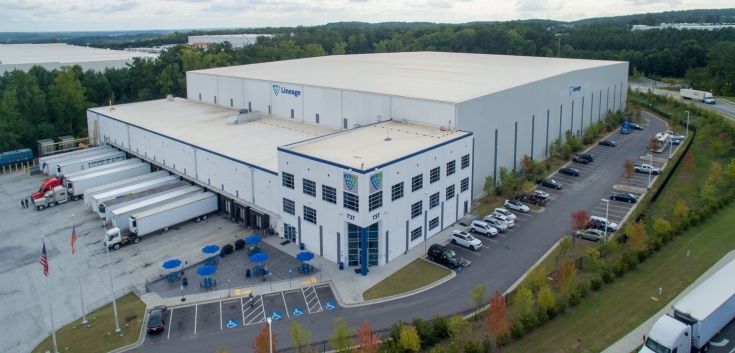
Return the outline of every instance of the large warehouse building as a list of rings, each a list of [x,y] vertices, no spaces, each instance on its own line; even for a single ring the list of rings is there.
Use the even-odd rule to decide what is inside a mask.
[[[70,45],[63,43],[55,43],[53,44],[0,44],[0,74],[6,71],[20,70],[27,71],[36,64],[50,71],[65,66],[80,65],[85,71],[90,69],[103,72],[105,68],[120,68],[133,61],[135,57],[155,59],[157,54],[104,49]]]
[[[578,133],[609,111],[624,107],[628,67],[626,62],[617,62],[429,52],[416,52],[322,57],[187,72],[187,99],[175,98],[88,110],[89,131],[96,144],[113,144],[220,193],[220,210],[249,225],[276,228],[280,235],[332,261],[363,267],[385,264],[460,219],[469,209],[472,199],[482,195],[485,176],[497,176],[499,167],[516,168],[523,154],[539,160],[547,156],[549,143],[569,130]]]

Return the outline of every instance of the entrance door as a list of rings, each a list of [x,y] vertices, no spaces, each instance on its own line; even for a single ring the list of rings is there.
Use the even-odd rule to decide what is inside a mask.
[[[464,206],[463,210],[464,209],[463,213],[467,214],[468,212],[468,202],[466,199],[464,202]]]
[[[360,227],[348,223],[348,266],[360,266],[362,263],[362,246],[360,232]],[[367,250],[368,264],[371,266],[377,266],[379,261],[378,246],[379,242],[378,237],[379,234],[378,223],[376,223],[367,227]]]
[[[285,238],[295,243],[296,241],[296,228],[288,224],[284,224],[284,238]]]

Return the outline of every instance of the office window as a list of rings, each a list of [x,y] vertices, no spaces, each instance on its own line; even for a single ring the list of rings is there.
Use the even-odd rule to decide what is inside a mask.
[[[461,168],[464,169],[470,166],[470,155],[468,154],[461,158]]]
[[[430,171],[430,184],[436,182],[440,180],[440,167],[436,167]]]
[[[284,198],[283,199],[283,211],[286,213],[293,215],[295,214],[295,205],[294,201]]]
[[[316,224],[317,220],[317,216],[316,211],[315,209],[305,206],[303,210],[304,220],[310,223]]]
[[[411,231],[411,239],[412,241],[422,237],[422,227],[419,227]]]
[[[356,212],[359,212],[359,197],[358,195],[346,192],[343,192],[343,207]]]
[[[437,217],[429,221],[429,230],[433,230],[433,229],[438,227],[439,225],[439,218]]]
[[[461,192],[467,191],[469,188],[469,176],[461,181]]]
[[[393,185],[391,189],[392,199],[392,201],[398,200],[404,196],[404,184],[405,183],[401,182],[400,183]]]
[[[294,189],[294,176],[291,174],[283,172],[282,175],[282,185],[285,187],[292,189]]]
[[[411,217],[412,219],[417,217],[421,215],[422,211],[422,201],[421,201],[414,203],[411,207]]]
[[[412,192],[414,192],[421,189],[423,186],[423,174],[420,174],[412,178]]]
[[[316,197],[316,186],[315,182],[307,179],[303,179],[303,193],[312,196]]]
[[[436,193],[431,195],[430,198],[430,209],[431,209],[438,206],[440,201],[440,196],[439,192]]]
[[[449,176],[455,173],[455,167],[456,161],[452,160],[453,161],[448,162],[446,166],[446,176]]]
[[[369,211],[373,211],[375,209],[382,207],[382,196],[383,192],[381,191],[377,191],[379,192],[374,193],[369,196]]]
[[[325,185],[323,185],[322,188],[322,197],[323,201],[330,202],[328,203],[336,204],[336,189]]]
[[[446,200],[448,200],[452,199],[455,195],[455,187],[454,185],[450,185],[450,186],[446,188]]]

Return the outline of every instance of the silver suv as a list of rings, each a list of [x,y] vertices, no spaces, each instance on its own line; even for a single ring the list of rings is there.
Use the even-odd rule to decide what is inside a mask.
[[[481,221],[472,221],[470,231],[476,233],[482,234],[488,236],[494,236],[498,234],[498,230],[489,224],[485,222]]]
[[[484,222],[495,228],[501,232],[506,232],[508,229],[507,225],[503,222],[496,219],[490,215],[488,215],[483,218],[483,222]]]

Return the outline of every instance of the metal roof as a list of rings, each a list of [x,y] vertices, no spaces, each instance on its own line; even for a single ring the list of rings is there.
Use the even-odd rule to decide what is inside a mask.
[[[337,55],[192,71],[193,73],[268,81],[407,97],[453,103],[457,103],[570,72],[591,68],[620,65],[628,66],[626,62],[478,54],[435,52],[405,52],[393,53],[349,55]]]
[[[39,64],[56,63],[63,65],[70,65],[87,62],[100,62],[118,60],[129,60],[135,57],[142,57],[155,58],[159,55],[146,53],[104,49],[80,46],[69,45],[64,43],[55,43],[53,44],[0,44],[0,62],[4,65]]]

